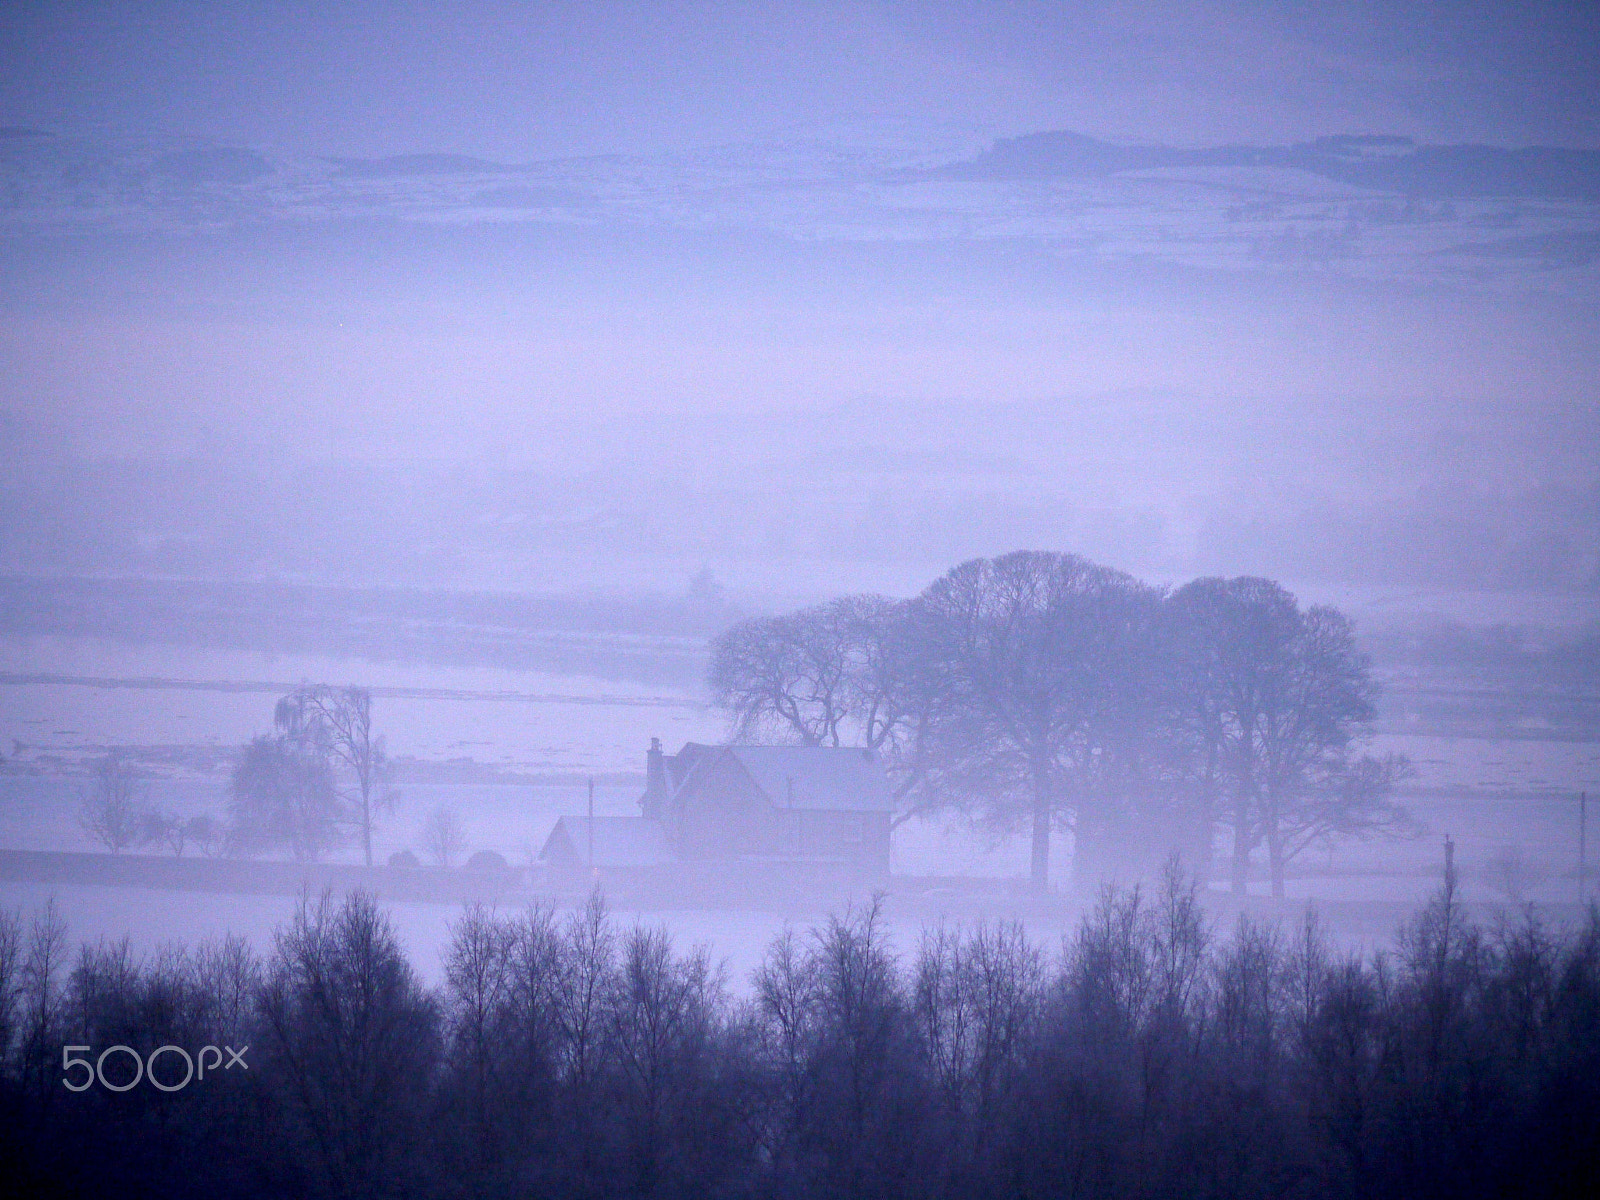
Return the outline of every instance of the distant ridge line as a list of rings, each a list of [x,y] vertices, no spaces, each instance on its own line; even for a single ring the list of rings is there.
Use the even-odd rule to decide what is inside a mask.
[[[1430,144],[1397,135],[1337,135],[1291,144],[1226,144],[1189,148],[1153,143],[1114,143],[1063,129],[998,139],[988,149],[962,160],[907,176],[970,181],[1088,179],[1163,168],[1282,168],[1303,170],[1347,185],[1404,195],[1437,199],[1526,198],[1600,201],[1600,150],[1551,146],[1503,147],[1474,143]]]

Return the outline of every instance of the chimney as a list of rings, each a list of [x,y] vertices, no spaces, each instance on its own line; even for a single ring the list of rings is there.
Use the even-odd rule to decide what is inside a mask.
[[[646,788],[640,802],[644,817],[658,819],[664,815],[669,793],[662,743],[658,737],[653,737],[647,755],[647,779]]]

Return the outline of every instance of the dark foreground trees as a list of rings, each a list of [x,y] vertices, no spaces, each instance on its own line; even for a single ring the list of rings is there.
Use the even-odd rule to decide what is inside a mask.
[[[54,914],[0,921],[0,1179],[34,1195],[544,1197],[1360,1197],[1589,1195],[1600,1181],[1600,909],[1566,932],[1524,915],[1487,929],[1468,921],[1447,890],[1407,925],[1393,951],[1366,958],[1334,951],[1313,921],[1289,931],[1244,920],[1219,937],[1203,920],[1191,885],[1171,872],[1155,892],[1110,891],[1057,954],[1031,945],[1014,924],[935,928],[897,954],[873,905],[775,940],[748,989],[733,991],[701,951],[680,952],[661,928],[616,926],[597,899],[579,912],[467,910],[455,924],[439,988],[422,987],[370,897],[305,903],[262,963],[240,942],[136,957],[124,942],[67,950]],[[182,1073],[173,1047],[231,1046],[249,1063],[173,1089],[64,1088],[61,1046],[128,1046],[105,1065],[109,1084],[127,1083],[133,1054],[156,1060],[168,1085]]]
[[[279,932],[264,984],[257,993],[257,1069],[265,1091],[277,1101],[264,1113],[276,1141],[305,1147],[305,1154],[261,1164],[289,1192],[309,1191],[337,1196],[393,1195],[425,1169],[424,1135],[425,1109],[417,1104],[420,1081],[424,1095],[437,1067],[440,1024],[433,998],[425,993],[399,947],[390,923],[369,897],[356,893],[337,906],[326,895],[315,906],[305,901],[289,927]]]

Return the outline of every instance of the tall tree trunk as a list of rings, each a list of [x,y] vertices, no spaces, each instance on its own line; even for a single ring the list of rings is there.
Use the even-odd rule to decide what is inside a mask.
[[[1235,813],[1234,830],[1234,840],[1231,864],[1231,887],[1233,895],[1241,897],[1246,895],[1250,848],[1247,819],[1241,804],[1241,809]]]
[[[1283,836],[1280,825],[1278,797],[1269,785],[1266,801],[1264,819],[1272,897],[1280,900],[1284,898],[1284,870],[1285,866]]]
[[[1193,869],[1198,884],[1204,890],[1209,884],[1215,867],[1214,856],[1214,831],[1219,815],[1219,794],[1217,768],[1217,750],[1215,740],[1207,739],[1206,764],[1202,783],[1196,834],[1195,858]]]
[[[1239,754],[1234,811],[1234,838],[1231,871],[1232,894],[1241,897],[1246,894],[1250,851],[1253,847],[1251,821],[1254,793],[1251,757],[1253,751],[1249,728],[1247,724]]]
[[[1044,782],[1036,780],[1032,819],[1033,823],[1030,871],[1030,881],[1033,889],[1040,892],[1047,892],[1049,863],[1052,806],[1048,788]]]

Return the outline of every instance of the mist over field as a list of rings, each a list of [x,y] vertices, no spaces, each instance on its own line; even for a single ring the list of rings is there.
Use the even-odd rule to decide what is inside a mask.
[[[151,1194],[810,1195],[1550,1194],[1594,1176],[1581,1136],[1594,1102],[1600,678],[1600,17],[1573,6],[1101,4],[357,4],[330,11],[162,2],[14,6],[0,17],[0,1109],[43,1150],[0,1136],[0,1170],[92,1194],[106,1181],[60,1149],[88,1135],[150,1148],[130,1171]],[[175,1093],[62,1088],[61,1046],[157,1048],[228,1037],[257,1045],[263,1066],[201,1118]],[[386,980],[370,1011],[398,1040],[365,1045],[373,1086],[342,1093],[322,1055],[352,1035],[315,1006],[345,971]],[[1515,1145],[1544,1146],[1544,1175],[1519,1165]]]

